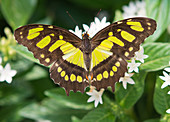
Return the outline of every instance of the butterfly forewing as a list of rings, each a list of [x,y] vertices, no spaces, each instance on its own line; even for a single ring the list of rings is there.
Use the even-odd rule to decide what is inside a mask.
[[[19,44],[21,44],[25,46],[32,52],[33,52],[34,56],[40,60],[40,64],[41,63],[47,66],[53,63],[56,59],[61,58],[64,54],[66,50],[70,50],[70,49],[79,47],[80,45],[81,40],[78,37],[64,29],[49,25],[45,25],[33,24],[34,25],[29,25],[23,26],[15,30],[15,34],[14,32],[15,37]],[[64,48],[65,49],[59,47],[63,46]],[[69,42],[71,42],[70,46],[69,43]],[[69,48],[66,48],[64,47],[68,47]],[[64,51],[61,50],[63,49]]]

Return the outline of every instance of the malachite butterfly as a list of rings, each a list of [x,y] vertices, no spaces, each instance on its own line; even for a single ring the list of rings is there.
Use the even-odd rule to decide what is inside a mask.
[[[33,53],[35,58],[39,59],[40,63],[46,66],[52,65],[50,69],[50,76],[56,84],[59,84],[60,86],[65,88],[65,89],[68,96],[71,89],[75,92],[80,91],[83,93],[86,87],[90,85],[95,86],[97,90],[110,86],[114,92],[115,82],[118,82],[120,77],[123,77],[125,72],[127,72],[127,64],[126,60],[130,60],[139,49],[140,44],[144,42],[147,37],[153,34],[156,29],[156,21],[152,19],[148,18],[141,17],[137,17],[133,18],[126,19],[113,23],[99,31],[93,38],[89,38],[88,32],[84,33],[82,39],[77,36],[69,31],[62,28],[50,25],[36,24],[32,24],[20,27],[16,29],[14,35],[19,44],[21,44],[27,47],[29,51]]]

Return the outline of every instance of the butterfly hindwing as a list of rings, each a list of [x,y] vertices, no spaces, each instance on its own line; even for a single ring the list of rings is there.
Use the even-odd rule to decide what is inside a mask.
[[[54,63],[50,69],[50,76],[54,81],[55,83],[60,84],[60,86],[65,88],[67,95],[69,95],[70,90],[73,90],[74,92],[81,91],[83,93],[85,88],[89,85],[86,81],[86,70],[75,65],[70,63],[65,60],[64,60],[61,58],[59,59]]]
[[[118,78],[123,77],[125,72],[127,72],[127,62],[118,55],[114,54],[110,56],[108,57],[110,58],[108,58],[101,63],[100,63],[92,69],[93,75],[92,86],[95,86],[97,90],[101,90],[99,89],[104,88],[106,89],[109,86],[111,86],[113,91],[114,91],[115,85],[115,83],[120,79]]]
[[[136,18],[131,18],[116,22],[108,26],[100,31],[91,39],[91,43],[93,51],[92,53],[91,68],[91,72],[93,72],[93,75],[94,79],[92,83],[97,88],[104,88],[108,86],[111,86],[114,91],[114,86],[113,84],[118,81],[120,77],[124,76],[124,74],[127,70],[127,63],[124,63],[132,57],[133,57],[135,52],[139,50],[140,43],[141,44],[144,40],[144,39],[153,34],[156,29],[156,22],[152,19],[140,17]],[[114,72],[110,74],[109,73],[109,72]],[[104,84],[107,83],[108,85]],[[109,61],[112,60],[112,62]]]

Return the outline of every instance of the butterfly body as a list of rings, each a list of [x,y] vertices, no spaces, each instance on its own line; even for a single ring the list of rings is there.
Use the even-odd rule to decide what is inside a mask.
[[[46,66],[53,64],[50,69],[50,76],[54,81],[56,83],[65,88],[67,94],[68,96],[71,89],[75,92],[79,91],[83,92],[86,87],[90,85],[95,86],[97,90],[111,86],[114,92],[114,88],[115,82],[118,82],[120,77],[123,77],[125,72],[127,72],[127,64],[126,60],[130,59],[134,56],[135,52],[139,50],[140,44],[149,36],[153,34],[156,29],[156,23],[153,19],[141,17],[136,17],[123,20],[116,22],[104,28],[97,33],[94,37],[90,38],[87,33],[84,34],[82,39],[81,39],[69,31],[62,28],[50,25],[34,24],[23,26],[15,30],[14,36],[18,43],[23,45],[27,47],[33,53],[35,58],[39,59],[40,63],[44,64]]]
[[[80,49],[83,53],[83,56],[85,64],[87,71],[91,70],[90,69],[91,59],[91,51],[92,53],[91,45],[90,41],[89,36],[86,32],[84,35],[83,33],[82,45],[81,43]]]

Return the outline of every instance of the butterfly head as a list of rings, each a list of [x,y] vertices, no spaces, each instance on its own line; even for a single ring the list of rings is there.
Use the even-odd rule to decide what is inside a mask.
[[[91,46],[89,36],[90,35],[86,32],[87,33],[82,34],[82,38],[83,42],[82,40],[81,50],[85,53],[89,53],[87,54],[91,53]]]
[[[89,34],[87,32],[83,34],[82,35],[83,40],[88,39],[89,39]]]

